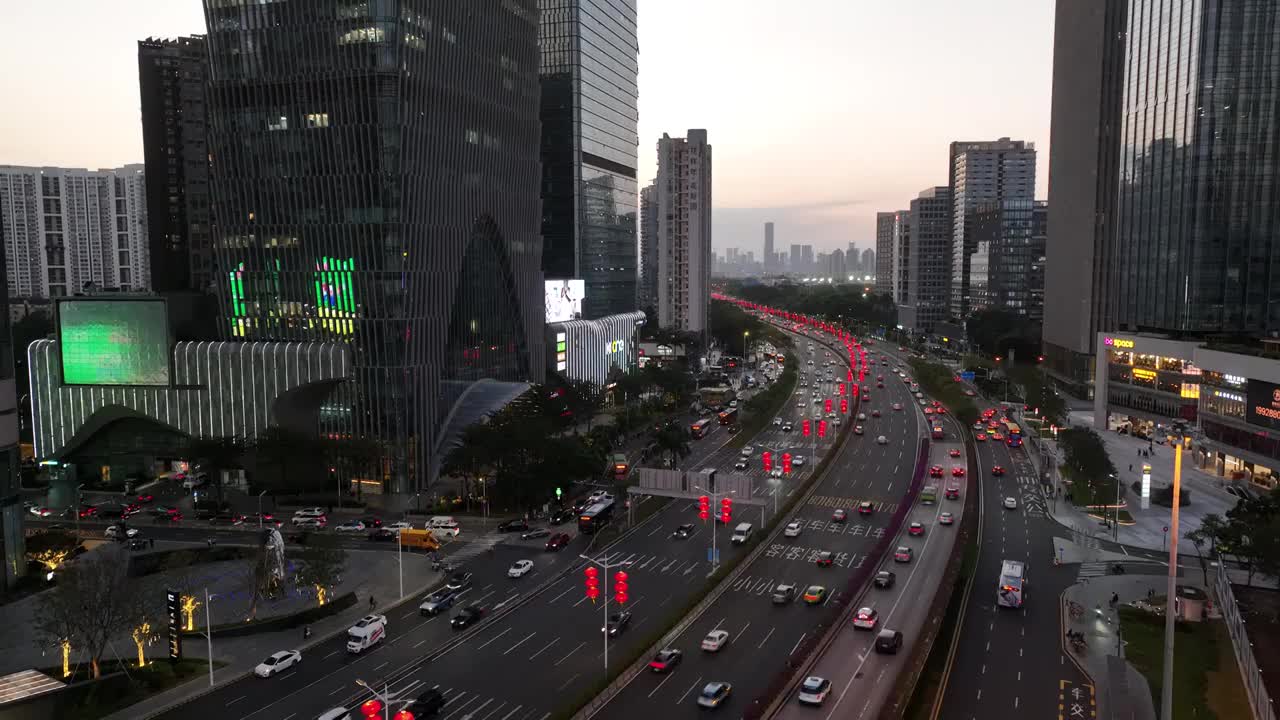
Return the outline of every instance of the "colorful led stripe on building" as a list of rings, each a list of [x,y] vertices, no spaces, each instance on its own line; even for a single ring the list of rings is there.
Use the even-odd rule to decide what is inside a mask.
[[[353,275],[354,267],[354,258],[343,259],[323,257],[316,262],[315,287],[317,312],[324,327],[335,332],[348,335],[354,333],[354,324],[352,320],[356,315]]]

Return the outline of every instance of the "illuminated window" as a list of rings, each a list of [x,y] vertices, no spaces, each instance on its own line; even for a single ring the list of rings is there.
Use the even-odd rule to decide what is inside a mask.
[[[282,115],[268,121],[267,129],[270,131],[287,130],[288,128],[288,122],[287,117]]]
[[[385,33],[383,29],[379,27],[366,27],[351,30],[339,36],[338,42],[340,45],[351,44],[382,42],[385,38]]]
[[[307,127],[310,128],[320,128],[329,127],[329,113],[310,113],[306,115]]]

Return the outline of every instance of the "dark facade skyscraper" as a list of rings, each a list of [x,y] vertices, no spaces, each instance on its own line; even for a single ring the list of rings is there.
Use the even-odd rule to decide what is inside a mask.
[[[658,300],[658,266],[659,262],[658,209],[657,188],[653,183],[640,190],[640,237],[641,259],[640,282],[638,293],[641,309],[656,308]]]
[[[876,240],[874,273],[875,277],[875,293],[893,296],[893,255],[894,229],[896,218],[896,212],[878,212],[876,216]]]
[[[1049,204],[1045,274],[1045,297],[1043,333],[1044,369],[1076,397],[1090,398],[1096,333],[1102,329],[1099,318],[1106,281],[1105,244],[1114,225],[1114,202],[1118,172],[1120,112],[1124,81],[1126,0],[1080,3],[1073,0],[1060,0],[1056,3],[1048,200]]]
[[[11,587],[27,570],[22,499],[19,493],[19,425],[13,345],[9,311],[3,209],[0,205],[0,557],[4,564],[1,587]]]
[[[637,254],[638,50],[635,0],[536,0],[541,13],[539,32],[540,45],[543,269],[547,278],[582,278],[586,284],[582,316],[590,319],[637,309]]]
[[[968,216],[969,234],[979,251],[972,256],[970,272],[970,310],[1001,309],[1020,314],[1040,317],[1040,308],[1032,308],[1031,274],[1033,266],[1043,254],[1043,245],[1033,244],[1034,201],[1019,199],[978,203]]]
[[[330,436],[365,436],[385,443],[384,478],[392,492],[416,491],[429,481],[445,448],[436,447],[442,425],[465,390],[477,379],[540,380],[544,368],[541,245],[539,234],[538,11],[536,0],[385,0],[374,3],[304,0],[244,4],[204,0],[210,62],[209,121],[213,231],[220,270],[217,287],[225,333],[233,338],[343,341],[353,345],[356,379],[322,409],[321,431]]]
[[[764,225],[764,241],[762,261],[763,268],[766,273],[775,271],[775,249],[774,251],[775,238],[774,234],[775,226],[773,222],[766,222]]]
[[[1212,334],[1261,337],[1280,332],[1280,176],[1277,172],[1280,155],[1280,6],[1272,0],[1129,0],[1127,11],[1127,52],[1120,120],[1119,172],[1113,238],[1103,257],[1107,275],[1099,331],[1162,332],[1183,337]]]
[[[152,289],[160,292],[210,289],[213,282],[212,248],[210,232],[208,175],[209,157],[207,140],[205,90],[208,62],[204,35],[165,40],[149,39],[138,42],[139,81],[145,167],[148,240]]]
[[[952,226],[952,202],[949,188],[944,185],[923,190],[909,205],[909,222],[911,254],[907,262],[908,292],[904,301],[909,310],[905,313],[899,308],[899,324],[916,331],[932,333],[937,323],[947,320],[947,303],[949,298]]]

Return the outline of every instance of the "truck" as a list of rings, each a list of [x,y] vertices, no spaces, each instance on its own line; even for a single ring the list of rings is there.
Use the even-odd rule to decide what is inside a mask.
[[[404,547],[413,548],[419,548],[428,551],[434,551],[440,548],[440,543],[436,538],[432,530],[403,529],[399,530],[400,538],[400,542]]]
[[[371,614],[363,617],[354,625],[348,629],[347,652],[357,654],[383,640],[386,634],[387,621],[384,615]]]
[[[938,488],[934,485],[928,485],[923,488],[920,495],[921,504],[932,504],[936,502],[938,495]]]

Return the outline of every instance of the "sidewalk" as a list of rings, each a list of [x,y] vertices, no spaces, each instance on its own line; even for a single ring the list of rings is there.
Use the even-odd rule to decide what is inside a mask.
[[[1094,684],[1098,719],[1103,720],[1156,720],[1156,711],[1150,688],[1144,677],[1123,658],[1123,643],[1118,628],[1118,614],[1110,605],[1112,593],[1119,594],[1122,604],[1145,598],[1150,589],[1161,595],[1165,593],[1167,580],[1164,575],[1126,575],[1096,577],[1088,582],[1071,586],[1064,592],[1062,614],[1064,627],[1062,635],[1065,650]],[[1083,633],[1086,641],[1086,649],[1079,653],[1064,642],[1067,629]],[[1085,608],[1082,617],[1072,621],[1068,610],[1071,601]]]

